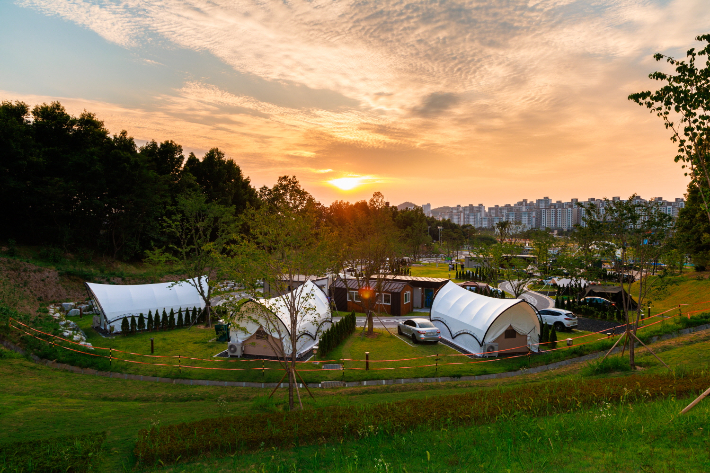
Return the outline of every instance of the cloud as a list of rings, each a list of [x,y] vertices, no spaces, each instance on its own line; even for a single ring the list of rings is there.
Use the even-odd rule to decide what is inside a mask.
[[[422,184],[428,179],[461,184],[427,188],[427,192],[487,195],[486,200],[505,192],[534,193],[544,181],[562,192],[577,193],[584,176],[596,181],[581,185],[653,186],[683,190],[682,178],[674,177],[665,185],[650,174],[655,168],[675,177],[673,163],[663,164],[673,152],[661,124],[625,99],[629,93],[654,86],[646,79],[648,73],[664,66],[649,59],[656,50],[683,54],[696,34],[710,31],[710,11],[705,0],[492,0],[443,2],[386,0],[291,0],[287,2],[247,0],[18,0],[16,4],[73,22],[124,48],[140,49],[157,41],[216,57],[242,75],[270,84],[283,84],[344,98],[330,107],[316,102],[297,105],[215,80],[210,71],[188,74],[182,86],[167,88],[140,111],[121,109],[120,104],[101,103],[111,122],[142,136],[178,137],[184,145],[201,149],[222,146],[260,178],[300,170],[316,183],[320,169],[361,176],[403,177]],[[413,187],[402,186],[398,191],[404,201]],[[629,167],[638,173],[633,180],[626,177]]]
[[[413,110],[414,114],[423,117],[430,118],[439,116],[460,102],[460,97],[454,93],[437,92],[431,94],[424,99],[420,106],[414,108]]]

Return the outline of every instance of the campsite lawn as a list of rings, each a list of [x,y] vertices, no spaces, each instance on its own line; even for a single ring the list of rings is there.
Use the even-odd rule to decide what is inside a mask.
[[[668,400],[617,409],[589,409],[575,413],[535,419],[502,419],[492,425],[440,431],[416,430],[405,435],[388,438],[376,435],[365,435],[358,441],[259,452],[171,467],[166,471],[285,471],[294,469],[304,471],[349,471],[377,471],[378,459],[390,465],[388,472],[403,465],[407,471],[424,471],[428,466],[439,471],[461,471],[482,465],[493,471],[600,471],[707,471],[707,419],[710,403],[705,401],[684,421],[676,415],[688,400]],[[132,469],[135,461],[131,454],[139,430],[154,425],[164,425],[223,416],[275,411],[283,408],[286,389],[277,390],[274,402],[265,402],[269,391],[261,389],[191,386],[101,378],[55,370],[28,361],[0,347],[0,443],[25,440],[29,441],[62,435],[107,432],[104,455],[98,471],[123,471]],[[312,389],[317,401],[311,401],[303,390],[305,408],[322,408],[331,405],[358,405],[406,399],[420,400],[424,407],[428,397],[480,389],[482,396],[502,386],[526,385],[535,390],[536,383],[551,383],[561,379],[582,379],[578,373],[583,363],[562,369],[528,376],[484,382],[460,382],[386,386],[329,390]],[[706,369],[710,360],[710,334],[702,332],[652,345],[661,357],[674,368]],[[666,371],[660,363],[640,350],[639,360],[646,373]],[[631,458],[627,469],[618,458]],[[411,445],[426,446],[420,451],[412,452]],[[533,456],[536,465],[526,463]],[[426,462],[426,451],[430,452],[430,461]]]
[[[455,282],[463,282],[467,280],[463,279],[456,279],[456,269],[448,271],[448,263],[438,263],[438,268],[436,263],[427,263],[420,266],[411,266],[411,275],[417,277],[426,277],[450,279]]]
[[[521,356],[484,359],[471,359],[442,344],[413,344],[410,339],[398,336],[394,327],[388,330],[377,328],[375,338],[364,337],[362,328],[358,327],[355,333],[329,354],[299,365],[299,372],[305,381],[311,383],[330,380],[351,381],[386,379],[471,376],[519,370],[582,355],[611,346],[614,340],[595,335],[575,340],[575,346],[531,357]],[[94,352],[107,356],[108,352],[97,347],[113,348],[110,370],[124,373],[174,378],[258,382],[278,382],[284,374],[279,362],[217,358],[212,356],[226,348],[226,344],[214,342],[214,331],[199,327],[104,338],[91,329],[86,318],[80,320],[72,318],[78,321],[87,334],[88,341],[98,348]],[[345,370],[323,370],[321,362],[324,358],[344,366]],[[590,332],[576,331],[572,333],[559,333],[558,349],[562,347],[564,338],[585,335]],[[150,358],[150,337],[155,338],[155,358]],[[365,370],[365,351],[370,353],[370,370]],[[104,366],[96,367],[103,370],[110,369],[103,359]],[[577,347],[582,342],[594,341]]]

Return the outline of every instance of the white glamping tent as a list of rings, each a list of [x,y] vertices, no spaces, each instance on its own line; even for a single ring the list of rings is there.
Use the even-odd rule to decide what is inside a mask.
[[[431,320],[441,332],[441,337],[447,339],[470,353],[485,356],[497,356],[499,351],[508,354],[528,353],[528,349],[537,352],[539,347],[540,322],[535,309],[523,299],[502,299],[492,298],[471,292],[449,281],[436,294],[431,311]]]
[[[230,329],[230,342],[228,348],[228,356],[237,356],[276,357],[281,355],[271,347],[280,346],[282,337],[284,353],[289,356],[292,351],[290,339],[290,319],[288,305],[295,296],[296,306],[300,308],[298,315],[296,353],[298,357],[312,349],[317,342],[320,334],[332,321],[330,306],[325,294],[313,281],[308,281],[285,296],[262,300],[251,299],[241,305],[239,311],[233,315],[234,324]]]
[[[123,318],[141,314],[147,316],[149,311],[161,311],[165,309],[168,313],[172,309],[176,312],[180,309],[204,308],[205,304],[195,287],[185,282],[175,283],[165,283],[138,285],[118,285],[87,283],[85,285],[91,299],[99,314],[99,326],[108,331],[112,325],[115,332],[120,332]],[[206,290],[207,279],[202,277],[201,282]]]

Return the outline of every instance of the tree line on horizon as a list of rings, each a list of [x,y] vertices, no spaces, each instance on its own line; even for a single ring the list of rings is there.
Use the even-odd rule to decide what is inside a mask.
[[[238,217],[249,207],[261,207],[269,198],[270,188],[255,189],[239,165],[218,148],[212,148],[199,159],[194,153],[185,154],[181,145],[171,140],[159,142],[152,140],[140,147],[126,130],[112,136],[97,115],[88,111],[72,117],[58,101],[31,107],[23,102],[1,101],[0,106],[0,201],[7,221],[0,230],[0,239],[26,245],[47,246],[84,255],[105,256],[122,260],[142,260],[150,250],[175,244],[174,238],[164,226],[182,212],[185,198],[198,195],[207,206],[219,206],[223,216]],[[399,233],[398,238],[411,256],[418,257],[438,238],[438,226],[444,226],[442,239],[450,250],[464,241],[465,229],[449,221],[441,222],[425,216],[420,208],[399,211],[396,207],[389,207],[389,217]],[[352,203],[337,201],[327,207],[317,204],[330,221],[343,223],[354,215],[371,212],[366,201]]]

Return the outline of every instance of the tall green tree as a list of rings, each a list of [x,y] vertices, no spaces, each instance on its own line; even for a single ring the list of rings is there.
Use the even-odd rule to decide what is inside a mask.
[[[663,120],[665,126],[671,133],[671,139],[677,146],[676,162],[682,162],[697,189],[702,201],[706,217],[710,222],[710,33],[696,37],[697,41],[706,43],[702,49],[691,48],[687,51],[685,61],[659,53],[653,55],[656,61],[665,61],[675,68],[675,74],[655,72],[648,77],[665,84],[655,92],[647,91],[631,94],[629,99],[647,108]]]
[[[407,249],[402,243],[402,235],[393,220],[393,213],[381,193],[375,192],[368,202],[358,202],[352,205],[344,202],[334,202],[328,210],[328,217],[339,243],[339,273],[356,281],[356,285],[367,320],[368,333],[372,334],[374,330],[373,310],[383,310],[384,306],[378,299],[387,278],[392,275],[391,262],[401,259]],[[347,269],[355,269],[354,273],[348,273]]]
[[[167,261],[175,265],[182,275],[181,281],[194,287],[204,302],[206,318],[205,325],[210,328],[212,315],[212,298],[222,277],[221,268],[222,256],[226,246],[232,237],[234,229],[234,217],[230,208],[214,203],[208,202],[203,194],[194,194],[179,197],[174,216],[165,218],[164,231],[171,236],[174,242],[167,248],[158,248],[147,252],[147,262],[163,264]]]
[[[651,277],[652,265],[665,248],[671,234],[672,218],[663,211],[656,202],[646,202],[640,199],[634,194],[627,200],[612,201],[605,199],[603,205],[597,206],[591,203],[585,206],[586,211],[584,221],[591,232],[597,236],[596,244],[602,254],[612,262],[617,282],[622,290],[623,303],[621,308],[628,331],[636,334],[644,303],[656,279]],[[630,301],[626,297],[631,295],[632,283],[636,280],[638,284],[636,313],[632,313]],[[630,365],[635,368],[635,340],[631,339],[629,354]]]
[[[312,196],[305,191],[295,177],[282,176],[273,188],[262,188],[260,192],[263,205],[258,208],[248,207],[240,221],[249,229],[229,246],[224,266],[230,269],[230,279],[240,282],[254,299],[262,297],[260,283],[267,284],[274,299],[260,299],[265,309],[254,313],[245,313],[232,307],[235,326],[239,330],[244,324],[243,317],[254,318],[253,322],[263,326],[268,333],[275,334],[272,348],[288,374],[289,384],[289,408],[295,409],[294,392],[296,385],[296,350],[299,333],[299,318],[309,319],[315,317],[313,301],[304,289],[303,278],[310,280],[326,274],[335,268],[337,259],[333,243],[333,233],[326,224],[322,209]],[[288,318],[284,321],[274,314],[279,312],[271,307],[281,303],[286,307]]]

